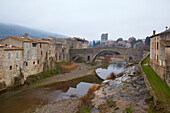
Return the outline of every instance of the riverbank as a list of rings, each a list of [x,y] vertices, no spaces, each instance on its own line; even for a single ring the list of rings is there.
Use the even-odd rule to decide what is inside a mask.
[[[94,71],[95,68],[101,66],[101,63],[99,63],[93,66],[85,64],[86,63],[77,63],[77,69],[74,70],[68,73],[59,74],[45,79],[43,80],[38,81],[33,83],[28,86],[31,87],[38,87],[47,85],[52,84],[58,82],[62,82],[74,79],[85,76],[90,75],[96,74]]]
[[[101,113],[108,112],[114,112],[118,113],[127,112],[136,112],[145,113],[149,111],[149,106],[145,101],[149,96],[147,89],[142,76],[138,73],[136,66],[131,66],[131,67],[125,69],[123,76],[117,78],[113,80],[107,80],[102,83],[100,88],[98,89],[100,90],[95,91],[95,98],[91,100],[93,108],[91,111],[92,112],[103,112]]]

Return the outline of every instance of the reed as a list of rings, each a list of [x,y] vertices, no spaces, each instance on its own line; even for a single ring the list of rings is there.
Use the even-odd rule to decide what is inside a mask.
[[[66,73],[71,72],[71,71],[76,69],[77,67],[76,63],[75,63],[68,65],[60,64],[61,70],[62,68],[62,73]]]

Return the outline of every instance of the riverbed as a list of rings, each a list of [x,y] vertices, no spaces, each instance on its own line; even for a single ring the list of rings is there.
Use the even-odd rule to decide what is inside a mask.
[[[51,104],[52,105],[56,103],[60,103],[60,101],[67,100],[74,100],[77,102],[76,100],[80,98],[86,94],[89,88],[93,83],[97,84],[101,84],[105,78],[113,72],[116,74],[120,73],[125,70],[126,62],[119,62],[114,64],[110,64],[106,69],[102,68],[100,68],[96,69],[97,76],[96,74],[95,74],[79,77],[71,80],[58,82],[51,84],[39,87],[31,88],[20,87],[7,90],[4,91],[0,93],[0,113],[8,113],[13,112],[11,113],[29,112],[37,108],[38,107]],[[67,77],[69,74],[68,72]],[[68,101],[63,101],[66,102]]]

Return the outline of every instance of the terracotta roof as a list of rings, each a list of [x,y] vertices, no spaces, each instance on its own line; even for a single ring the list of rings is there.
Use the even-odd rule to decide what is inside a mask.
[[[161,43],[166,47],[170,47],[170,40],[161,40]]]
[[[0,44],[0,47],[4,47],[5,45]]]
[[[44,41],[41,39],[34,38],[22,37],[15,36],[11,36],[3,39],[2,40],[9,38],[13,38],[24,42],[28,42],[39,43],[50,43],[48,41]]]
[[[168,33],[170,33],[170,31],[164,31],[166,32],[162,32],[151,36],[149,37],[152,38],[156,36]]]
[[[0,44],[0,47],[5,49],[4,50],[4,51],[13,50],[23,50],[23,48],[21,48],[14,46],[9,45],[11,46],[5,46]]]

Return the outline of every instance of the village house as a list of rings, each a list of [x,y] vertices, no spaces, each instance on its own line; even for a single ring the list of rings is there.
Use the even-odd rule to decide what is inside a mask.
[[[155,34],[155,31],[153,31],[153,35],[150,38],[150,63],[151,67],[155,70],[162,80],[166,82],[168,85],[169,87],[170,85],[170,31],[166,31],[158,34]]]
[[[7,87],[15,85],[19,85],[24,83],[24,80],[22,74],[21,69],[23,66],[23,49],[21,48],[9,45],[10,46],[1,45],[0,43],[0,90]]]
[[[18,47],[23,49],[23,67],[22,65],[21,70],[24,76],[24,79],[30,75],[36,74],[46,70],[52,68],[52,65],[50,63],[55,60],[55,48],[52,44],[51,46],[48,41],[44,41],[40,39],[24,37],[10,36],[12,37],[3,38],[5,39],[0,40],[0,44],[2,44],[8,46],[10,45]]]

